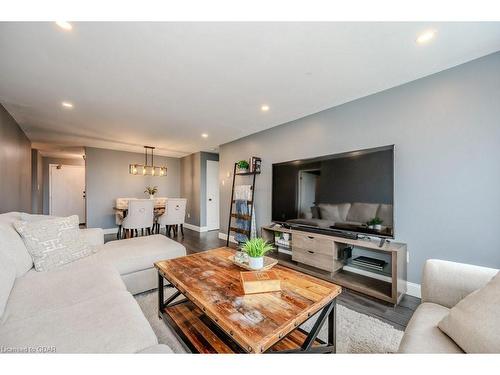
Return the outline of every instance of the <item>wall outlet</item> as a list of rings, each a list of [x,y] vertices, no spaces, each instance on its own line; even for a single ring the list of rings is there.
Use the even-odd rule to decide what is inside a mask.
[[[191,217],[190,213],[187,213],[187,217],[190,218]]]
[[[409,265],[410,261],[410,254],[408,250],[407,252],[407,262]]]

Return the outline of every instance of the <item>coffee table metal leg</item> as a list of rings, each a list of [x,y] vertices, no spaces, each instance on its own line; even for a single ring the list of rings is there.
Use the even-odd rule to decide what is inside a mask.
[[[334,300],[323,308],[321,312],[309,334],[303,344],[301,348],[304,351],[309,351],[312,345],[316,339],[319,332],[328,317],[328,323],[330,323],[331,312],[335,309],[335,300]],[[330,336],[331,330],[329,326],[329,340],[328,345],[330,345],[330,338],[333,340],[333,333],[331,338]]]
[[[158,315],[160,319],[162,319],[162,315],[161,313],[163,309],[164,305],[164,280],[162,275],[158,271]]]
[[[333,303],[333,307],[329,314],[328,319],[328,345],[333,347],[333,349],[332,353],[336,353],[336,300],[333,300],[332,305]]]

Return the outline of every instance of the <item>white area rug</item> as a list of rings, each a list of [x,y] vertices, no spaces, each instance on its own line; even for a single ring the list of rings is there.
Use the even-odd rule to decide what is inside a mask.
[[[393,353],[397,351],[403,332],[396,329],[392,326],[372,317],[351,310],[337,303],[337,353]],[[185,351],[172,332],[163,321],[158,318],[157,305],[157,293],[155,291],[135,296],[136,299],[157,336],[160,343],[166,344],[176,353],[185,353]],[[303,325],[304,329],[309,330],[314,323],[315,317],[313,317]],[[319,334],[319,338],[326,340],[326,325]],[[173,293],[172,289],[165,289],[165,297]]]

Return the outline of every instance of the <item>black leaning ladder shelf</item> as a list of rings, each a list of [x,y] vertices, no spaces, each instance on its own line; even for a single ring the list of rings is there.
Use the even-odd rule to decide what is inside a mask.
[[[239,233],[246,234],[249,240],[251,236],[252,226],[252,217],[254,213],[254,205],[255,187],[256,175],[261,173],[259,172],[251,172],[237,173],[237,163],[234,164],[231,196],[230,204],[229,219],[228,230],[227,235],[226,246],[229,247],[231,233]],[[235,181],[237,176],[252,176],[251,195],[251,199],[247,202],[251,207],[250,211],[250,215],[241,215],[237,213],[233,213],[233,207],[235,202],[234,197]],[[232,218],[239,219],[249,221],[249,231],[235,227],[232,226]]]

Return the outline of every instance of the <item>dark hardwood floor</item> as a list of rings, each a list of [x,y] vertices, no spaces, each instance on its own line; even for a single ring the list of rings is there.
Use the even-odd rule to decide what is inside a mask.
[[[347,289],[344,289],[342,294],[338,298],[339,303],[353,310],[379,319],[387,323],[400,330],[404,330],[415,310],[420,303],[420,299],[406,294],[399,305],[395,307],[391,304],[383,302]],[[213,231],[201,233],[188,229],[184,229],[185,235],[183,239],[179,232],[178,235],[171,238],[185,245],[188,254],[204,251],[215,248],[225,246],[226,242],[218,238],[218,231]],[[116,234],[105,235],[105,242],[116,240]],[[163,228],[162,235],[165,232]]]

